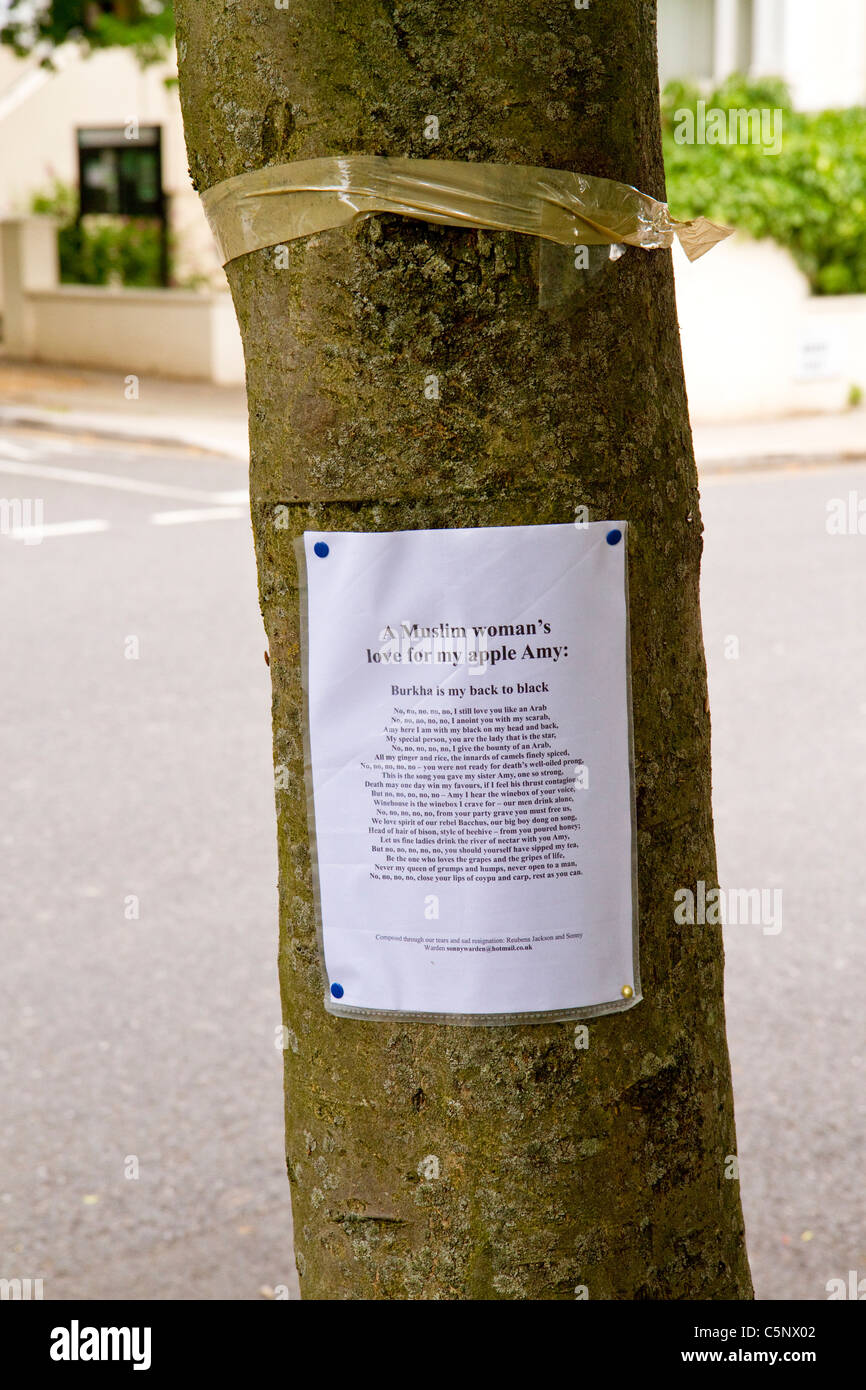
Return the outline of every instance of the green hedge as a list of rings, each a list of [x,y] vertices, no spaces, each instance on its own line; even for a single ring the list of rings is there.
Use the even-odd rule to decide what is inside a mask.
[[[160,230],[155,220],[89,215],[77,222],[78,198],[76,190],[58,182],[50,192],[32,197],[31,209],[35,213],[51,214],[59,218],[58,246],[61,282],[103,286],[111,283],[136,287],[155,287],[160,285]]]
[[[696,145],[677,144],[674,138],[675,112],[695,108],[701,93],[685,84],[672,82],[665,90],[662,102],[668,198],[674,216],[688,218],[701,214],[730,224],[758,238],[769,237],[789,249],[818,294],[866,293],[866,108],[805,114],[792,111],[789,94],[782,83],[772,80],[756,84],[736,76],[705,98],[707,108],[782,108],[784,128],[781,154],[768,156],[759,145],[741,144]]]

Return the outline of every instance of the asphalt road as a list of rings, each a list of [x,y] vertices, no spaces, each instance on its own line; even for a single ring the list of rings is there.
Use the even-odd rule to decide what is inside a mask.
[[[0,533],[4,718],[0,732],[7,809],[0,832],[4,876],[0,1160],[0,1277],[43,1278],[45,1298],[265,1298],[284,1287],[296,1296],[282,1139],[274,824],[268,679],[242,466],[217,459],[18,430],[0,437],[0,495],[44,499],[44,539]],[[726,928],[728,1014],[736,1093],[742,1188],[758,1297],[825,1299],[827,1279],[866,1273],[862,1170],[866,1042],[861,1000],[866,951],[866,887],[859,873],[866,799],[866,536],[828,536],[827,500],[866,490],[866,465],[846,468],[724,474],[705,478],[704,619],[713,708],[717,833],[723,886],[782,890],[782,931],[766,933],[761,923]]]
[[[259,1298],[261,1288],[294,1287],[282,1130],[281,1055],[273,1044],[281,1019],[277,980],[276,863],[269,690],[243,466],[192,453],[181,456],[17,431],[0,439],[0,495],[43,499],[45,537],[40,545],[0,534],[3,664],[2,766],[4,770],[2,1035],[3,1121],[0,1137],[1,1276],[43,1278],[45,1298]],[[58,476],[57,470],[89,472],[152,490],[145,492]],[[109,527],[69,534],[52,529],[88,522]]]
[[[829,1279],[866,1278],[866,1185],[862,1179],[866,1139],[866,1030],[862,996],[866,962],[866,881],[862,874],[866,816],[866,465],[739,473],[707,477],[701,483],[705,538],[703,609],[713,723],[714,801],[721,886],[782,891],[782,930],[774,935],[759,924],[726,927],[726,997],[735,1094],[742,1193],[757,1293],[762,1298],[826,1299]],[[828,505],[853,493],[864,503],[864,534],[828,534]]]

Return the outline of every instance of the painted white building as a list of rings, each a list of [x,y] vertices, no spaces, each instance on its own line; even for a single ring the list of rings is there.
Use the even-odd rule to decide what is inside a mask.
[[[0,46],[0,218],[28,214],[33,194],[50,191],[55,178],[68,185],[78,184],[77,128],[123,128],[131,119],[143,126],[158,126],[162,136],[163,186],[167,196],[169,222],[177,248],[177,271],[181,280],[195,274],[223,283],[212,238],[198,198],[190,183],[177,87],[167,87],[165,79],[176,75],[175,64],[158,64],[142,69],[128,50],[102,50],[87,57],[71,43],[56,54],[57,72],[46,71],[34,58],[18,59],[9,48]]]
[[[779,76],[789,84],[796,108],[810,110],[866,104],[866,0],[748,0],[658,0],[661,84],[675,77],[709,83],[718,82],[737,70],[756,76]]]

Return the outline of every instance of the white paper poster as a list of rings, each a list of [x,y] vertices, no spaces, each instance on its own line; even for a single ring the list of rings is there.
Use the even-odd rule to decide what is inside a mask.
[[[308,724],[307,773],[316,896],[329,1011],[354,1017],[411,1016],[451,1022],[495,1023],[581,1017],[627,1009],[640,1000],[637,954],[625,522],[374,533],[312,532],[298,542]]]

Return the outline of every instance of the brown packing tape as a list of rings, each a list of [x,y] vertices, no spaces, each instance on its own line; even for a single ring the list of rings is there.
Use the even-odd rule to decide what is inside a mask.
[[[700,218],[681,223],[670,216],[668,206],[631,187],[611,180],[566,171],[514,165],[354,155],[316,159],[268,167],[236,176],[206,190],[201,198],[224,264],[241,255],[348,224],[376,213],[390,212],[443,225],[527,233],[561,245],[632,245],[648,250],[670,247],[677,235],[690,260],[697,259],[734,230]]]

